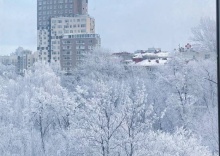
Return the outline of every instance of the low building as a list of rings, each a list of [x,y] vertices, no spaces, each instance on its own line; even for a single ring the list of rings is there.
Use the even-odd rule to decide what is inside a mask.
[[[17,57],[16,55],[11,55],[9,56],[0,56],[0,63],[4,65],[12,65],[16,66],[17,64],[17,60],[18,62]]]
[[[214,56],[215,57],[217,56],[213,55],[214,53],[213,51],[213,53],[205,51],[205,50],[198,45],[192,45],[188,43],[185,46],[185,48],[181,47],[180,46],[179,51],[175,51],[174,54],[175,55],[183,59],[187,62],[195,60],[193,61],[199,61],[203,60],[208,59]]]
[[[132,58],[133,54],[134,53],[124,52],[116,52],[118,53],[114,53],[111,55],[116,56],[122,59],[122,61],[128,60]]]
[[[39,56],[38,52],[32,53],[32,51],[23,49],[22,47],[19,47],[15,52],[8,56],[0,56],[0,63],[4,64],[5,65],[12,65],[16,66],[17,73],[21,75],[23,75],[27,69],[31,68],[32,67],[34,63],[38,61]]]
[[[67,72],[68,72],[78,65],[82,63],[83,63],[84,56],[90,51],[94,50],[96,48],[100,47],[101,43],[101,40],[99,35],[97,34],[74,34],[76,35],[68,34],[70,35],[65,35],[61,40],[60,49],[61,47],[60,57],[60,61],[61,69]]]
[[[169,53],[167,52],[159,52],[155,53],[157,52],[151,53],[152,52],[148,52],[146,53],[138,53],[134,54],[133,58],[132,59],[135,63],[142,62],[140,61],[147,60],[168,60],[166,59],[170,58]]]
[[[22,74],[26,71],[24,70],[27,70],[28,62],[28,56],[32,54],[33,53],[29,50],[24,50],[22,51],[21,51],[18,53],[17,54],[18,61],[17,66],[17,70],[18,74]]]
[[[32,52],[28,50],[25,50],[21,52],[17,55],[17,73],[23,75],[27,69],[31,68],[35,62],[37,62],[39,57],[38,52],[32,53]]]
[[[157,68],[158,66],[162,66],[166,64],[169,59],[171,59],[170,53],[168,52],[162,52],[161,49],[157,48],[158,49],[154,48],[155,49],[151,48],[153,49],[147,49],[150,51],[139,51],[138,54],[136,50],[136,52],[130,60],[126,60],[125,63],[127,66],[144,67],[150,70],[158,69]]]
[[[150,53],[156,53],[161,52],[161,48],[156,48],[152,47],[154,48],[147,48],[149,49],[145,52]]]
[[[187,61],[196,60],[198,61],[199,60],[209,59],[211,56],[209,52],[203,52],[189,51],[184,51],[186,52],[181,52],[180,51],[179,56]]]

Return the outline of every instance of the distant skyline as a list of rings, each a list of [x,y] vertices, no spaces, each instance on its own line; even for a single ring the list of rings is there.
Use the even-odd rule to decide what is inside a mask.
[[[96,19],[96,33],[100,34],[102,39],[102,47],[114,51],[112,52],[123,51],[127,51],[132,52],[139,49],[146,49],[150,47],[159,47],[168,51],[178,47],[178,43],[183,45],[190,41],[189,39],[191,35],[191,28],[196,26],[199,24],[199,20],[203,17],[208,17],[215,18],[215,0],[157,0],[110,0],[89,0],[89,14]],[[25,49],[29,49],[36,52],[37,36],[36,24],[37,12],[37,0],[33,0],[29,1],[25,0],[0,0],[0,55],[8,55],[20,46]]]

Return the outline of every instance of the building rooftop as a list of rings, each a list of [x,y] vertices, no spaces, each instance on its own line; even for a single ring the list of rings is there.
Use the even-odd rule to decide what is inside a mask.
[[[136,63],[132,61],[129,61],[127,60],[129,66],[161,66],[167,63],[167,60],[159,60],[156,59],[152,60],[144,60],[140,62]]]
[[[170,53],[166,52],[159,52],[157,53],[138,53],[134,54],[134,57],[132,58],[136,58],[151,57],[166,58],[170,57]]]

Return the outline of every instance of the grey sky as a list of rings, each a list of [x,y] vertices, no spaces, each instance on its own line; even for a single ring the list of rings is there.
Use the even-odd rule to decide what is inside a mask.
[[[165,50],[170,50],[178,46],[179,43],[182,44],[189,42],[189,38],[191,34],[191,28],[197,25],[201,17],[209,16],[215,19],[215,0],[89,0],[89,14],[96,18],[96,32],[100,34],[102,39],[102,47],[115,51],[133,51],[139,49],[146,49],[149,47],[160,47]],[[8,54],[14,51],[19,46],[36,51],[36,0],[0,0],[0,54]]]

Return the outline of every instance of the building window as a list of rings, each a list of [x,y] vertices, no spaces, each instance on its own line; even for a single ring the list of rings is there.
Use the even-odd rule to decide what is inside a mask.
[[[63,46],[63,49],[71,49],[71,46]]]
[[[84,44],[86,42],[83,40],[78,40],[77,39],[76,44]]]
[[[85,49],[85,46],[81,45],[77,45],[76,48],[77,49]]]
[[[83,29],[82,28],[81,33],[85,33],[86,31],[87,30]]]
[[[93,46],[88,46],[89,51],[90,50],[93,50]]]
[[[65,60],[69,60],[72,59],[68,56],[64,57]]]
[[[64,41],[61,43],[66,44],[71,44],[71,42],[69,41]]]
[[[81,19],[81,22],[86,22],[86,19]]]

